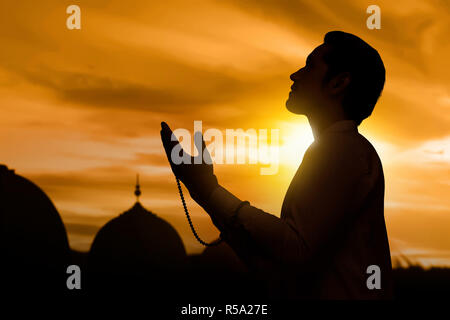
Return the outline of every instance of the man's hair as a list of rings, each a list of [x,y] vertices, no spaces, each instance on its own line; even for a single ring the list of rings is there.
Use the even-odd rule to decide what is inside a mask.
[[[324,38],[324,43],[330,45],[330,51],[326,52],[324,56],[324,60],[328,66],[328,70],[324,81],[328,81],[333,77],[342,72],[349,72],[351,77],[350,83],[343,99],[343,106],[345,114],[359,125],[364,119],[370,116],[379,97],[383,89],[385,80],[385,68],[382,59],[376,50],[357,36],[347,33],[339,31],[333,31],[327,33]]]

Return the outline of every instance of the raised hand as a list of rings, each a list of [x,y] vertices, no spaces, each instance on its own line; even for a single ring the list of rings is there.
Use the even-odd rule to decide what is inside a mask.
[[[213,167],[211,157],[207,149],[201,133],[195,132],[194,141],[198,154],[198,155],[194,157],[186,153],[181,147],[178,140],[168,125],[164,121],[161,124],[161,139],[169,162],[173,172],[183,183],[189,191],[192,198],[200,204],[202,201],[206,201],[211,193],[218,184],[217,179],[213,172]],[[173,152],[179,158],[188,159],[188,161],[184,161],[178,164],[175,161]],[[177,154],[177,150],[181,153]]]

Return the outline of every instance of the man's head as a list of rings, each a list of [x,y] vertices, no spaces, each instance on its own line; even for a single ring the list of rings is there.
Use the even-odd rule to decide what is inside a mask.
[[[342,108],[346,118],[356,121],[358,125],[370,115],[382,91],[385,80],[385,70],[384,65],[377,51],[361,39],[351,34],[338,31],[326,33],[324,43],[314,49],[308,57],[305,66],[290,76],[293,83],[289,97],[286,103],[287,109],[296,114],[304,114],[308,116],[323,112],[330,112],[324,108],[330,106]]]

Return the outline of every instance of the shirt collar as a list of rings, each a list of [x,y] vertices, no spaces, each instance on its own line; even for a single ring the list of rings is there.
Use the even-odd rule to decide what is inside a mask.
[[[337,132],[354,131],[358,132],[357,125],[355,121],[351,120],[343,120],[335,122],[322,131],[318,136],[319,139],[322,136],[331,132]]]

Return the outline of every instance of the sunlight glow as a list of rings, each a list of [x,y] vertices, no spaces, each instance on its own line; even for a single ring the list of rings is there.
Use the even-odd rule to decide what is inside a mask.
[[[292,168],[297,168],[300,164],[307,149],[314,140],[314,138],[310,127],[304,119],[303,121],[291,122],[284,122],[279,124],[282,129],[280,151],[280,165],[286,165]]]

